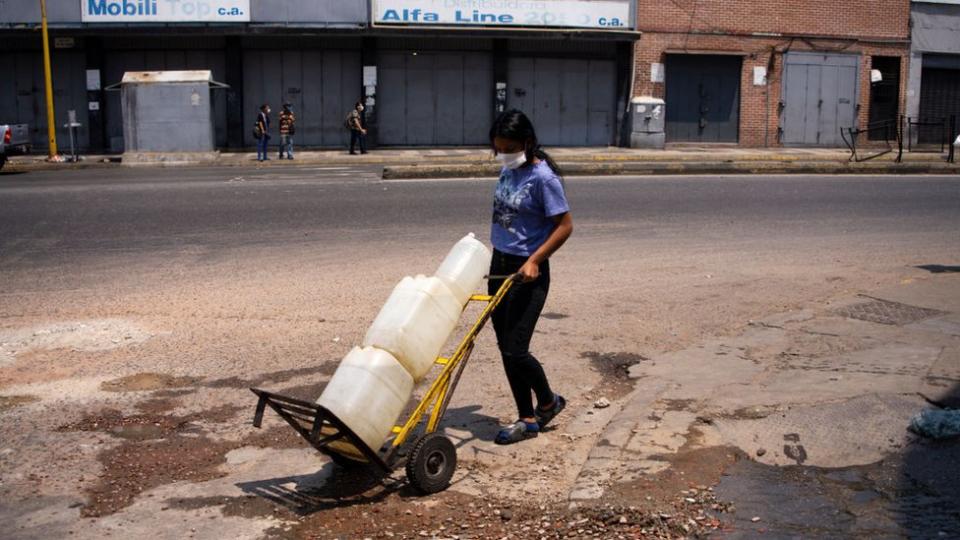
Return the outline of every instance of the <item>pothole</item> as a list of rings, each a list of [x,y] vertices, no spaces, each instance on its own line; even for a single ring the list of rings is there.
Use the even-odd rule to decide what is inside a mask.
[[[633,382],[629,375],[630,367],[648,359],[640,354],[625,352],[605,353],[593,351],[581,352],[581,358],[589,359],[593,370],[600,374],[601,380],[596,387],[598,391],[597,397],[604,397],[610,400],[616,400],[630,393],[633,388]]]
[[[198,377],[194,377],[184,376],[178,377],[166,374],[156,373],[139,373],[133,375],[122,377],[101,383],[101,390],[111,392],[128,392],[162,390],[188,387],[196,385],[202,379]]]

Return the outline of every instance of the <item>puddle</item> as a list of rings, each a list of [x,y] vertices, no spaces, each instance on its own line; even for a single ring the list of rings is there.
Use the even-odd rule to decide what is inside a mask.
[[[0,412],[6,411],[20,406],[40,401],[39,397],[31,395],[12,395],[8,396],[0,396]]]
[[[719,498],[735,504],[736,512],[729,517],[732,530],[725,538],[753,538],[761,534],[766,536],[882,538],[886,537],[937,538],[960,538],[960,487],[956,481],[960,474],[960,442],[916,444],[903,454],[892,455],[882,461],[869,465],[832,469],[804,466],[775,467],[744,459],[730,466],[715,490]]]
[[[158,373],[141,373],[133,375],[127,376],[101,383],[101,390],[111,392],[127,392],[160,390],[181,388],[195,385],[202,379],[197,377],[191,377],[187,376],[177,377],[171,375]]]
[[[62,323],[26,328],[0,330],[0,366],[11,363],[22,353],[38,350],[72,349],[77,351],[92,352],[105,351],[145,342],[153,336],[134,322],[118,319],[100,319],[86,321]]]
[[[620,398],[630,393],[633,389],[633,382],[629,375],[630,367],[648,359],[641,355],[627,352],[607,353],[588,351],[581,353],[581,357],[590,361],[592,368],[601,375],[601,380],[596,387],[601,395],[612,401]]]

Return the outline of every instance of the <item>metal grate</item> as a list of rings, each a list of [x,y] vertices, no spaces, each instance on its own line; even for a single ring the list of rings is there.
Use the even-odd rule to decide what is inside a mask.
[[[899,326],[943,315],[946,312],[879,299],[871,299],[870,301],[843,307],[833,312],[838,315],[849,318],[882,324]]]

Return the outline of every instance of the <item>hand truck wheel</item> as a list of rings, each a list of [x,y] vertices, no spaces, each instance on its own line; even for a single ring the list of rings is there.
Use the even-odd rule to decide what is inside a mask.
[[[425,435],[416,441],[406,463],[406,475],[411,485],[422,494],[432,494],[445,490],[449,484],[457,465],[456,449],[452,442],[443,434],[435,432]]]

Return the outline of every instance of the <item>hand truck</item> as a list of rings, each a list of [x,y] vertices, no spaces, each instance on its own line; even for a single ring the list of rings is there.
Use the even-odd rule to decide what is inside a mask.
[[[266,407],[270,407],[316,449],[330,457],[335,464],[345,467],[367,466],[375,473],[387,475],[403,463],[410,485],[423,494],[437,493],[448,487],[457,464],[456,449],[452,441],[437,430],[474,347],[477,337],[484,326],[517,279],[517,274],[507,276],[487,276],[491,280],[504,280],[494,295],[472,295],[467,302],[487,303],[477,320],[450,357],[437,357],[436,364],[443,366],[439,374],[405,422],[392,428],[392,439],[388,439],[379,451],[371,448],[334,414],[320,405],[255,388],[250,389],[258,398],[253,425],[260,428]],[[349,457],[329,446],[338,441],[345,441],[358,450]],[[419,435],[408,444],[426,416],[427,420]]]

